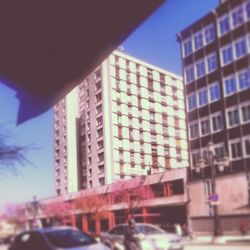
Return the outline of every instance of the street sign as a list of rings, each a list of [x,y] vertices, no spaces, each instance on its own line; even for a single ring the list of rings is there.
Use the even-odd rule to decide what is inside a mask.
[[[214,193],[212,193],[211,195],[210,193],[209,200],[210,204],[213,206],[215,206],[219,204],[219,198],[218,194]]]
[[[219,198],[218,194],[214,193],[210,194],[209,198],[210,202],[218,202]]]

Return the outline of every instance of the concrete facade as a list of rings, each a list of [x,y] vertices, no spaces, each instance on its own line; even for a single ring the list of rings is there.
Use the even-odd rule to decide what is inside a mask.
[[[219,197],[219,201],[217,205],[218,209],[218,214],[220,218],[222,229],[225,232],[230,231],[239,232],[239,226],[241,221],[245,221],[250,226],[250,209],[248,206],[248,185],[245,173],[238,173],[233,176],[233,180],[231,175],[218,177],[216,180],[217,193]],[[206,233],[213,230],[213,211],[212,206],[209,200],[209,193],[208,189],[209,183],[209,179],[205,180],[200,180],[193,182],[191,182],[189,186],[191,203],[190,201],[190,211],[189,215],[192,221],[192,226],[194,231]]]
[[[74,191],[94,188],[108,184],[120,179],[128,179],[132,177],[162,172],[166,169],[182,168],[188,166],[188,158],[185,108],[182,78],[172,73],[149,64],[119,51],[114,51],[110,56],[76,87],[79,96],[71,93],[55,106],[55,155],[56,177],[56,190],[58,195]],[[74,96],[74,100],[70,100],[69,95]],[[74,111],[70,110],[69,106],[74,106]]]
[[[218,7],[179,33],[178,37],[181,47],[186,103],[187,122],[190,159],[190,210],[194,231],[213,231],[213,212],[207,198],[215,191],[219,196],[218,213],[221,218],[222,230],[234,230],[239,227],[240,221],[249,218],[250,208],[250,104],[249,100],[250,90],[250,42],[249,38],[250,30],[250,0],[226,0],[221,2]],[[209,158],[208,143],[213,142],[215,153],[213,157],[215,164],[211,164]],[[221,168],[221,163],[226,155],[230,162],[228,167]],[[216,186],[211,184],[214,175]],[[201,158],[204,164],[201,168],[200,162]]]

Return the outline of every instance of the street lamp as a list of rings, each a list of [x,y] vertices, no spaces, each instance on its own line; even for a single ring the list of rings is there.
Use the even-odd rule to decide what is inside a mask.
[[[213,208],[213,213],[214,225],[213,234],[215,237],[220,235],[222,234],[220,220],[218,214],[218,208],[217,206],[218,196],[216,192],[216,166],[218,166],[218,168],[219,172],[223,172],[225,167],[228,167],[230,163],[227,155],[225,155],[222,159],[218,159],[218,158],[215,153],[214,144],[210,141],[207,146],[208,152],[208,156],[205,158],[200,158],[197,162],[195,170],[199,173],[201,172],[201,169],[203,169],[206,162],[210,166],[211,170],[211,190],[210,201]],[[212,205],[212,201],[214,202]]]
[[[41,224],[38,218],[37,217],[39,213],[40,207],[41,207],[39,202],[36,198],[36,196],[33,196],[33,200],[27,204],[27,208],[28,212],[32,215],[32,227],[41,227]]]

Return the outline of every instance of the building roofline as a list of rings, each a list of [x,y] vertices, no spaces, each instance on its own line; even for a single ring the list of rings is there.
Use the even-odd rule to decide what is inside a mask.
[[[177,79],[178,80],[183,81],[183,77],[177,74],[171,72],[166,69],[156,66],[150,63],[146,62],[143,60],[137,58],[131,55],[130,55],[125,51],[116,50],[111,53],[111,54],[126,58],[127,59],[135,62],[139,64],[146,65],[144,66],[149,67],[158,71],[169,76]]]

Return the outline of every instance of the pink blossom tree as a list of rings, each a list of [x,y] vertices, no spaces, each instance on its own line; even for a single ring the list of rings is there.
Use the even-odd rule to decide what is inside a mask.
[[[92,194],[84,195],[82,195],[74,201],[74,208],[79,211],[79,210],[84,213],[89,214],[92,220],[108,218],[108,209],[107,211],[108,200],[107,198],[101,195],[99,195],[94,192],[90,193]]]
[[[46,204],[43,204],[42,209],[43,213],[52,223],[59,224],[63,224],[63,220],[66,218],[67,218],[72,215],[73,211],[72,210],[72,204],[61,199],[61,200]]]
[[[19,205],[14,204],[10,204],[6,206],[2,215],[1,216],[0,220],[4,220],[10,224],[12,224],[16,231],[17,230],[25,228],[25,224],[27,220],[26,214],[25,212],[25,208]]]
[[[141,207],[143,201],[147,200],[152,199],[154,198],[154,194],[150,186],[148,185],[144,185],[144,181],[143,176],[140,180],[136,179],[126,180],[120,180],[114,184],[112,186],[112,193],[111,191],[112,201],[115,203],[124,203],[125,207],[127,207],[127,212],[133,216],[138,208]]]

